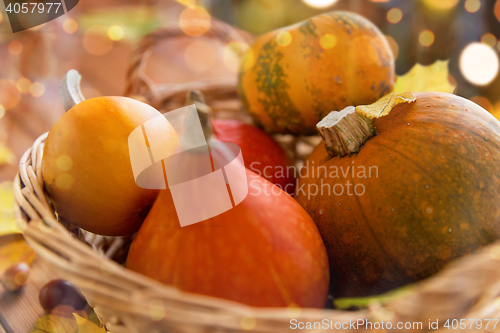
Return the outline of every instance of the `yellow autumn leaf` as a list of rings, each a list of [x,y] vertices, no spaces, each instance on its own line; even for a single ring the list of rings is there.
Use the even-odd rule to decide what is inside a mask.
[[[13,183],[9,181],[4,182],[0,183],[0,236],[8,234],[17,233],[21,233],[17,226],[15,222],[13,208],[14,200],[13,187]]]
[[[45,315],[37,320],[32,328],[28,333],[79,333],[79,325],[74,317],[70,317],[50,315]]]
[[[414,92],[431,91],[453,93],[456,87],[449,82],[448,77],[449,76],[448,65],[449,61],[440,61],[438,60],[431,65],[423,66],[419,64],[415,64],[409,72],[402,76],[397,76],[394,92],[404,92],[410,90]]]
[[[398,93],[394,92],[386,95],[373,104],[356,106],[355,108],[357,113],[365,116],[371,119],[378,118],[387,115],[395,105],[402,103],[410,103],[415,102],[416,98],[412,91],[405,91],[407,92]]]
[[[0,277],[6,269],[12,265],[17,263],[24,262],[29,265],[33,260],[35,258],[35,254],[33,250],[26,242],[21,235],[14,236],[4,236],[0,242]],[[5,237],[9,237],[8,242]]]
[[[75,313],[73,313],[79,328],[78,332],[81,333],[106,333],[106,331],[104,327],[101,328],[91,321],[82,317]]]

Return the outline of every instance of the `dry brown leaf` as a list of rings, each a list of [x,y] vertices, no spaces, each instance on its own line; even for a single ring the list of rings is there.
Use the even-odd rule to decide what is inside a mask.
[[[402,103],[410,103],[415,102],[416,98],[412,91],[405,91],[407,92],[397,93],[393,92],[381,98],[376,102],[372,104],[368,105],[356,106],[356,112],[365,116],[371,119],[378,118],[387,115],[395,105]]]

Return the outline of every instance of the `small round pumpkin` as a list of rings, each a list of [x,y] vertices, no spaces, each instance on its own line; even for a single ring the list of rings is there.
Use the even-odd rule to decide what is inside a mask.
[[[93,233],[112,236],[127,235],[136,232],[156,198],[158,191],[140,188],[135,182],[128,147],[128,137],[133,130],[147,121],[161,115],[159,111],[144,103],[125,97],[98,97],[79,102],[62,116],[50,130],[45,144],[42,162],[42,171],[45,187],[59,215],[74,224]],[[168,123],[168,127],[157,128],[152,134],[172,144],[169,150],[174,151],[178,144],[178,138],[172,126]]]
[[[243,58],[239,78],[239,93],[242,101],[252,116],[269,132],[303,135],[315,134],[315,124],[331,110],[339,110],[350,105],[369,104],[391,91],[394,86],[395,71],[393,55],[386,39],[373,23],[357,14],[339,11],[319,15],[300,23],[265,34],[257,39]]]
[[[185,291],[220,297],[258,307],[285,307],[293,304],[303,307],[324,307],[326,300],[329,278],[328,261],[324,244],[312,219],[292,197],[263,178],[248,170],[246,174],[249,190],[247,197],[235,207],[219,215],[195,224],[181,227],[172,198],[170,190],[162,190],[131,245],[126,264],[127,268]],[[213,194],[201,193],[208,196]]]
[[[295,197],[314,219],[327,247],[331,271],[331,285],[334,296],[362,296],[380,293],[427,277],[437,272],[447,263],[500,238],[500,123],[483,108],[463,98],[446,93],[427,92],[415,94],[416,102],[396,104],[387,115],[372,120],[376,135],[366,140],[357,131],[364,126],[350,126],[348,130],[337,132],[335,128],[341,122],[334,119],[323,133],[326,142],[318,145],[306,161],[307,172],[301,172]],[[344,156],[330,156],[324,146],[334,155],[336,139],[344,136],[342,147],[350,151]],[[350,143],[364,143],[354,155]],[[321,123],[328,125],[328,120]]]

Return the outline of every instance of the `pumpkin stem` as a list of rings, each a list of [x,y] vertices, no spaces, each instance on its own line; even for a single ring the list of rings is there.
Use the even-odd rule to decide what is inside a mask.
[[[65,111],[67,111],[77,104],[85,100],[85,98],[82,93],[80,87],[81,76],[77,70],[70,69],[65,75],[60,82],[59,86],[60,96]]]
[[[330,156],[342,156],[351,155],[358,152],[363,144],[369,139],[375,135],[375,132],[372,120],[365,116],[357,113],[355,107],[349,106],[339,112],[335,111],[331,112],[316,125],[317,130],[324,142],[326,150]]]
[[[194,90],[188,92],[186,96],[186,105],[195,104],[201,124],[205,137],[206,141],[208,142],[212,140],[214,135],[213,131],[212,122],[212,115],[213,113],[211,108],[206,104],[205,105],[205,100],[204,96],[202,92],[198,90]]]

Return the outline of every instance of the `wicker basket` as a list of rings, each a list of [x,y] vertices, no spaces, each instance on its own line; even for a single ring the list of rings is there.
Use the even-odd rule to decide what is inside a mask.
[[[373,302],[367,310],[348,311],[290,308],[265,309],[252,307],[216,298],[183,292],[126,269],[115,261],[122,262],[131,238],[101,237],[82,231],[59,219],[45,194],[41,166],[46,133],[35,141],[32,147],[21,158],[19,172],[14,181],[15,207],[16,218],[25,238],[37,253],[59,276],[72,282],[79,288],[108,330],[112,332],[240,332],[248,331],[273,333],[291,331],[291,320],[295,318],[299,322],[328,322],[335,331],[348,332],[373,332],[371,326],[353,327],[350,323],[369,320],[375,328],[383,322],[395,329],[399,323],[422,323],[422,326],[398,330],[409,332],[446,332],[451,330],[443,327],[447,319],[466,319],[467,328],[454,330],[465,332],[500,332],[500,323],[493,329],[494,321],[485,329],[487,321],[482,321],[483,329],[470,328],[468,319],[498,319],[500,315],[500,303],[497,298],[500,294],[500,243],[496,243],[484,248],[473,255],[459,259],[437,275],[420,283],[409,293],[384,305]],[[185,91],[194,88],[203,90],[208,96],[225,96],[226,104],[236,106],[231,112],[237,114],[241,110],[236,99],[235,82],[218,85],[214,83],[200,82],[174,87],[175,93],[164,94],[152,84],[144,85],[147,80],[140,72],[141,65],[149,45],[179,33],[170,28],[147,37],[140,46],[130,73],[129,94],[140,95],[160,109],[165,109],[168,104],[184,95]],[[297,153],[303,143],[305,154],[313,142],[286,137],[277,137],[300,163],[303,154]],[[215,38],[234,36],[234,32],[225,24],[214,21],[211,30]],[[439,321],[440,329],[429,328],[429,322]],[[318,326],[314,329],[302,331],[318,331]]]

